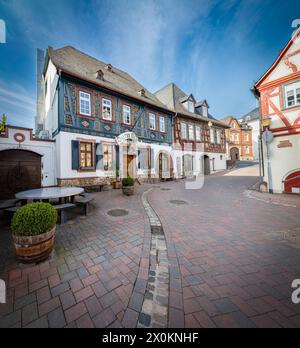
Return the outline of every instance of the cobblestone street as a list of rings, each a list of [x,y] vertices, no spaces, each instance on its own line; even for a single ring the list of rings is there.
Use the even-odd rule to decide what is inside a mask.
[[[249,190],[257,181],[257,167],[248,167],[229,172],[216,174],[206,178],[202,190],[186,190],[184,181],[137,186],[133,197],[123,197],[121,190],[112,190],[94,194],[95,199],[90,215],[86,218],[78,216],[69,221],[67,225],[57,227],[55,249],[50,259],[38,265],[21,265],[17,263],[13,254],[11,237],[7,224],[1,221],[0,244],[0,278],[7,282],[7,304],[0,304],[0,327],[201,327],[300,327],[300,305],[291,303],[292,281],[300,276],[300,230],[300,196],[271,196]],[[113,209],[124,209],[128,215],[113,217],[106,213]]]

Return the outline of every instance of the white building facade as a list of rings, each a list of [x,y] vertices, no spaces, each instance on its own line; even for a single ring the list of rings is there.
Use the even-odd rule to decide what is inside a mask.
[[[262,131],[268,130],[272,132],[273,139],[269,144],[269,161],[267,150],[266,142],[263,140],[263,157],[264,179],[268,186],[269,192],[280,193],[284,192],[291,193],[300,193],[300,29],[298,29],[292,38],[280,53],[278,57],[271,67],[261,78],[255,85],[255,92],[259,99],[262,118]]]

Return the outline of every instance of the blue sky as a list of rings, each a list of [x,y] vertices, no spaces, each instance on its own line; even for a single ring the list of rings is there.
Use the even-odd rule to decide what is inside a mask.
[[[70,45],[128,72],[152,92],[173,81],[187,93],[193,93],[197,100],[206,98],[210,105],[210,111],[217,119],[227,115],[241,116],[255,107],[256,102],[250,91],[251,86],[268,68],[291,36],[293,29],[290,25],[294,19],[300,18],[300,1],[294,0],[279,1],[275,0],[202,0],[42,0],[0,0],[0,19],[6,20],[7,44],[0,44],[0,114],[4,112],[8,117],[8,123],[31,127],[34,125],[36,88],[35,77],[35,51],[37,47],[45,49],[50,45],[56,48],[66,45]]]

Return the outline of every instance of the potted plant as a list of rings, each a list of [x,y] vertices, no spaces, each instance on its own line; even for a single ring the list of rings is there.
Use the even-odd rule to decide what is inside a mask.
[[[122,186],[123,194],[129,196],[134,194],[134,179],[132,177],[128,176],[128,177],[122,179]]]
[[[17,210],[13,217],[11,225],[16,256],[21,262],[28,263],[33,263],[45,260],[50,254],[53,248],[56,226],[57,216],[57,212],[51,204],[47,203],[40,203],[38,202],[25,205]]]

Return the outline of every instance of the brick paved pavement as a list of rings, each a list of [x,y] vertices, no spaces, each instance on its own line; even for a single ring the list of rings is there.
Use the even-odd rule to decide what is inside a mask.
[[[136,327],[138,312],[131,308],[133,302],[131,298],[133,293],[144,297],[145,289],[140,285],[147,280],[148,275],[150,244],[150,227],[145,222],[146,216],[138,195],[131,197],[125,197],[119,189],[111,191],[95,194],[96,200],[95,207],[88,218],[78,217],[66,225],[57,227],[55,246],[55,251],[49,260],[38,265],[20,265],[16,262],[11,248],[12,244],[9,231],[2,223],[0,237],[0,279],[6,280],[8,287],[8,303],[0,306],[0,327]],[[118,208],[129,210],[129,214],[124,217],[111,217],[106,214],[108,210]]]
[[[204,187],[200,190],[184,190],[184,183],[169,183],[170,191],[154,190],[149,195],[149,201],[160,217],[167,238],[169,258],[171,263],[170,278],[169,327],[176,327],[257,327],[300,327],[300,305],[296,305],[291,302],[291,283],[296,278],[300,278],[300,243],[291,243],[282,238],[282,232],[287,229],[299,231],[300,219],[299,208],[276,205],[248,198],[243,193],[248,187],[254,184],[257,179],[252,176],[225,176],[218,174],[212,177],[206,178]],[[176,206],[168,201],[177,199],[184,200],[189,204]],[[283,198],[285,204],[288,198]],[[241,174],[245,173],[241,168]]]
[[[287,230],[298,233],[300,220],[299,207],[293,200],[294,207],[287,207],[253,199],[244,194],[245,190],[257,181],[255,177],[241,176],[224,176],[220,173],[206,179],[204,188],[200,190],[185,190],[183,182],[162,183],[148,194],[148,200],[162,222],[167,242],[167,256],[169,267],[168,326],[176,327],[300,327],[300,307],[291,303],[291,281],[300,277],[300,242],[283,239],[283,232]],[[5,279],[8,285],[8,303],[0,306],[0,327],[136,327],[142,306],[145,302],[150,261],[151,232],[148,218],[141,204],[140,195],[151,185],[144,185],[136,188],[137,194],[132,197],[124,197],[120,191],[109,191],[96,194],[95,208],[88,218],[78,217],[65,226],[58,226],[54,253],[48,261],[33,266],[19,265],[13,256],[9,231],[1,222],[0,227],[0,278]],[[107,215],[107,211],[114,208],[121,208],[129,210],[129,216],[115,218]],[[186,200],[187,205],[173,205],[169,200]],[[172,190],[160,190],[167,187]]]

